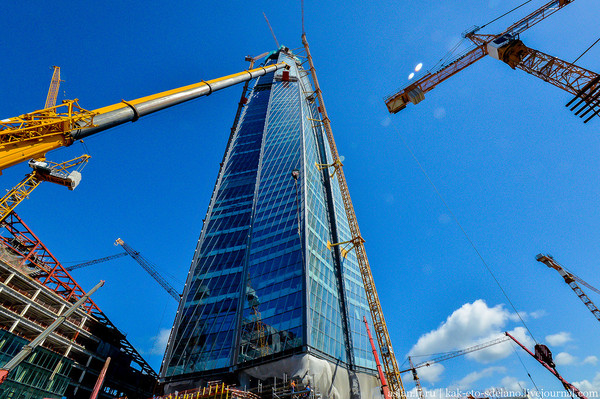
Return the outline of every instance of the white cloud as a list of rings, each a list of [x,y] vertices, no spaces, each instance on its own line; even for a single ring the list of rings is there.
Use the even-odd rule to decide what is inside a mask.
[[[598,361],[598,358],[596,357],[597,356],[592,355],[588,356],[584,359],[583,364],[589,364],[596,365]]]
[[[591,382],[587,380],[583,380],[578,382],[573,382],[573,386],[574,385],[580,390],[584,392],[600,392],[600,372],[597,372],[594,378]]]
[[[513,392],[522,392],[526,384],[524,381],[519,381],[516,377],[506,376],[501,381],[501,385],[506,391]]]
[[[410,354],[436,353],[462,349],[493,340],[502,336],[502,332],[508,323],[518,317],[500,305],[491,308],[481,299],[468,303],[452,313],[437,329],[422,335],[410,351]],[[483,363],[489,363],[509,356],[512,352],[512,346],[508,341],[466,355],[467,358]],[[509,333],[526,346],[533,346],[533,341],[526,333],[525,327],[517,327]]]
[[[494,345],[482,350],[472,352],[466,355],[467,358],[472,359],[484,364],[496,361],[507,357],[513,353],[513,341],[507,341],[500,344]],[[534,341],[528,336],[524,327],[518,327],[508,332],[525,346],[530,348],[534,346]],[[498,337],[501,333],[497,332],[492,335],[481,339],[475,345],[489,341]]]
[[[546,340],[550,345],[555,346],[560,346],[570,341],[572,341],[571,333],[567,332],[561,332],[559,333],[546,336]]]
[[[441,363],[436,363],[429,366],[426,366],[418,369],[417,371],[419,379],[427,382],[434,383],[440,380],[442,372],[446,369]]]
[[[575,364],[578,360],[576,357],[566,352],[560,352],[555,356],[554,361],[556,365],[560,365],[561,366],[566,365],[570,365]]]
[[[479,371],[471,372],[464,377],[456,383],[458,389],[470,389],[474,388],[474,383],[483,378],[488,377],[496,373],[506,373],[506,367],[489,367]]]
[[[161,329],[158,335],[152,338],[153,345],[148,354],[153,355],[163,355],[166,349],[167,344],[170,334],[171,329]]]
[[[530,313],[530,316],[534,319],[538,319],[547,315],[549,314],[544,310],[542,309],[543,310],[538,310]]]
[[[449,316],[446,321],[442,323],[438,329],[431,331],[420,337],[417,342],[410,351],[410,354],[435,353],[449,351],[455,349],[461,349],[474,344],[475,342],[483,337],[488,337],[505,326],[509,318],[510,314],[502,305],[498,305],[492,308],[488,307],[484,300],[479,299],[474,302],[465,304]]]

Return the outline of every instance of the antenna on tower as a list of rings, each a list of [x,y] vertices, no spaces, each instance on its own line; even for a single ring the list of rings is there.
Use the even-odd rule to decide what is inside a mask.
[[[273,38],[275,41],[277,48],[279,49],[280,46],[277,40],[273,30],[269,21],[265,13],[263,11],[263,15],[267,23],[272,34]]]

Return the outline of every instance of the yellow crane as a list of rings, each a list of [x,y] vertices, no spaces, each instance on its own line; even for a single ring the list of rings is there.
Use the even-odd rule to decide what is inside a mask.
[[[29,160],[29,166],[34,170],[25,176],[22,181],[8,192],[0,201],[0,222],[4,220],[16,207],[20,203],[42,182],[46,181],[65,186],[70,190],[74,190],[81,180],[81,170],[88,161],[90,156],[86,154],[65,162],[59,163],[48,161],[43,161]]]
[[[44,108],[44,109],[53,108],[56,104],[58,94],[61,80],[60,77],[60,67],[56,66],[53,66],[53,75],[51,81]]]
[[[69,146],[76,141],[127,122],[136,122],[139,118],[163,109],[207,95],[213,92],[266,74],[289,66],[284,62],[243,71],[238,73],[174,89],[129,101],[125,101],[90,111],[79,106],[78,100],[65,100],[60,104],[0,121],[0,173],[7,168],[33,158],[38,159],[44,158],[47,152],[64,146]]]
[[[317,77],[316,72],[305,33],[302,33],[302,42],[306,53],[322,119],[321,120],[325,130],[333,161],[330,166],[335,169],[352,239],[346,243],[336,243],[327,245],[347,245],[355,251],[373,323],[374,330],[376,335],[390,391],[395,398],[405,399],[406,397],[397,362],[374,282],[364,245],[365,240],[361,236],[360,231],[343,170],[343,165],[337,150],[331,126]]]

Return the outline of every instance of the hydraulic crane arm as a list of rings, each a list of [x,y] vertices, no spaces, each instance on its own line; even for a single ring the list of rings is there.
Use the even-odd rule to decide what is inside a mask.
[[[504,45],[506,41],[513,38],[554,13],[565,6],[573,2],[575,0],[552,0],[532,13],[513,24],[502,33],[494,35],[477,35],[474,33],[478,28],[464,35],[476,44],[475,48],[457,58],[448,64],[442,65],[438,70],[429,73],[405,88],[389,96],[385,100],[389,113],[396,113],[405,108],[409,102],[416,104],[424,99],[424,93],[431,90],[440,83],[479,60],[489,53],[491,47],[493,52],[496,45]]]
[[[587,295],[583,291],[576,282],[576,280],[582,280],[577,278],[568,272],[549,255],[538,254],[535,259],[545,264],[550,268],[557,270],[564,280],[591,312],[595,316],[598,321],[600,321],[600,311]],[[584,285],[588,285],[587,283]]]
[[[64,146],[69,146],[75,141],[128,122],[135,122],[141,117],[152,113],[211,93],[238,83],[250,80],[282,68],[290,68],[285,62],[245,71],[231,75],[182,87],[130,101],[125,101],[91,111],[86,110],[80,107],[77,99],[65,101],[60,105],[0,121],[0,172],[6,168],[32,158],[43,158],[48,151]]]

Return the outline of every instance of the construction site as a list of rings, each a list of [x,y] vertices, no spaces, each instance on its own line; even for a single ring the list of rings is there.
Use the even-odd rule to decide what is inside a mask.
[[[7,193],[0,200],[0,399],[118,399],[285,398],[370,399],[599,397],[600,365],[597,253],[599,180],[600,50],[596,18],[600,5],[592,0],[536,0],[482,3],[469,0],[463,4],[367,4],[350,1],[343,10],[331,4],[310,3],[245,5],[215,4],[201,10],[197,4],[99,6],[86,24],[75,22],[89,7],[67,3],[46,11],[24,3],[10,6],[9,15],[29,15],[27,34],[7,39],[7,50],[21,57],[6,59],[0,132],[0,172]],[[65,38],[51,29],[53,19],[64,21],[63,32],[78,32],[79,51],[56,55]],[[11,18],[7,31],[23,30],[25,21]]]

